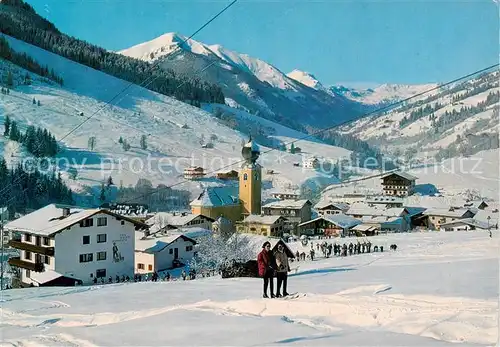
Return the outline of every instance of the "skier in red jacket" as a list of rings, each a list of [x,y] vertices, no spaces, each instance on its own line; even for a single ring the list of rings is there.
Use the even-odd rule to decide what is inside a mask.
[[[257,260],[258,264],[259,276],[263,277],[264,282],[263,291],[263,297],[268,298],[267,291],[268,285],[270,288],[270,297],[273,298],[275,297],[274,292],[274,284],[273,279],[276,265],[273,253],[271,251],[271,246],[270,242],[266,241],[262,246],[263,250],[258,254]]]

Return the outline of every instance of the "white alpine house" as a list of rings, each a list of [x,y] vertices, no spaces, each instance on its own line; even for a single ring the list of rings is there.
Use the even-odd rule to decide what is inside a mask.
[[[9,244],[20,251],[20,257],[9,259],[10,265],[21,269],[21,281],[26,285],[38,286],[80,284],[107,281],[109,277],[124,276],[134,276],[134,265],[135,229],[147,228],[146,225],[129,218],[121,216],[104,209],[85,209],[71,206],[51,204],[11,222],[4,227],[15,235]]]

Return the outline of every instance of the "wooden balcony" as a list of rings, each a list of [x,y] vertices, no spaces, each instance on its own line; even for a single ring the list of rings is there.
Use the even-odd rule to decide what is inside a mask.
[[[54,256],[54,247],[47,247],[39,246],[27,243],[14,240],[10,240],[8,244],[10,246],[17,249],[31,252],[48,256]]]
[[[25,269],[36,272],[43,272],[44,270],[44,264],[39,262],[38,263],[34,263],[26,261],[21,260],[20,257],[13,257],[8,260],[9,265],[14,266],[12,267],[17,267]]]

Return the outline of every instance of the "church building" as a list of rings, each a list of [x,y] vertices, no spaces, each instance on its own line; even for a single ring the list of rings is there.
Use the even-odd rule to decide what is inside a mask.
[[[223,217],[230,220],[234,223],[242,220],[249,215],[261,214],[262,178],[262,167],[256,162],[260,155],[260,150],[257,144],[251,140],[243,146],[242,151],[244,162],[241,167],[239,173],[239,183],[238,188],[234,187],[207,187],[191,204],[192,214],[201,214],[216,220],[220,217]]]

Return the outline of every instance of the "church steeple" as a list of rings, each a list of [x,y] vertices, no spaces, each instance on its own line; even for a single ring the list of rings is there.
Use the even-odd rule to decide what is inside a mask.
[[[262,187],[261,178],[262,178],[261,171],[261,167],[256,162],[260,155],[260,150],[257,144],[250,137],[249,142],[244,145],[242,149],[242,155],[245,161],[239,174],[239,198],[242,203],[242,211],[244,215],[253,214],[261,214],[261,191]]]

